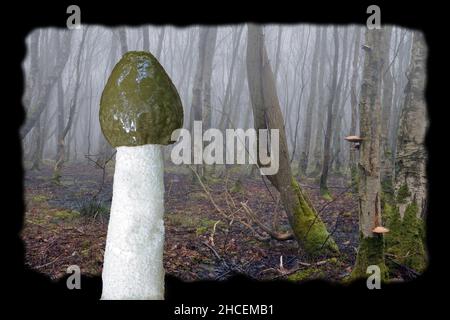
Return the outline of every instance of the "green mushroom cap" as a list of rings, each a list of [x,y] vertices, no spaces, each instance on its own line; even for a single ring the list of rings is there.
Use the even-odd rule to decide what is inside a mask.
[[[102,131],[107,140],[113,147],[124,146],[137,146],[149,144],[156,144],[165,145],[173,143],[171,139],[172,132],[183,126],[183,110],[181,101],[176,88],[162,66],[154,56],[148,52],[131,51],[126,53],[116,65],[109,77],[101,97],[99,117]]]

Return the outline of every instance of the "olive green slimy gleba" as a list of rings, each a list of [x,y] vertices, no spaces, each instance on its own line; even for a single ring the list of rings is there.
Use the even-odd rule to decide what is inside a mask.
[[[163,174],[164,168],[162,146],[172,143],[171,137],[174,130],[182,127],[183,119],[183,109],[178,93],[170,78],[155,57],[150,52],[127,52],[114,68],[103,91],[100,104],[100,122],[103,134],[110,144],[117,149],[113,188],[113,195],[106,244],[102,276],[103,288],[101,300],[121,299],[140,299],[157,300],[164,299],[164,271],[163,264],[164,230],[163,218],[164,212],[164,193]]]

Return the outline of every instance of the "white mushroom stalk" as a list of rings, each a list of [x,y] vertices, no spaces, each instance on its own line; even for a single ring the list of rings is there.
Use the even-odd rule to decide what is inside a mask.
[[[163,260],[164,238],[164,224],[163,220],[164,208],[163,159],[160,145],[144,145],[142,146],[129,147],[123,146],[117,148],[115,171],[114,175],[113,194],[104,260],[103,273],[103,286],[102,299],[110,300],[139,299],[160,300],[164,299],[164,275]]]
[[[105,250],[103,272],[103,290],[101,299],[136,300],[148,299],[153,300],[164,299],[164,275],[163,260],[164,238],[164,201],[163,164],[162,146],[172,143],[172,133],[183,125],[183,111],[181,101],[176,89],[166,72],[154,56],[147,52],[127,52],[116,65],[108,79],[101,96],[99,118],[103,134],[110,144],[117,149],[113,188],[113,195]]]

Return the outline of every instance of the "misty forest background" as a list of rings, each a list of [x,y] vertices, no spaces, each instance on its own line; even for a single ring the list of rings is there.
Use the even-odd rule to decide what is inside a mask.
[[[25,172],[26,220],[22,235],[27,245],[27,265],[56,278],[63,276],[68,265],[78,264],[86,275],[101,273],[114,169],[114,151],[103,138],[98,119],[100,96],[111,70],[126,51],[150,51],[161,63],[177,88],[184,107],[184,128],[192,129],[193,120],[203,120],[203,128],[284,128],[281,140],[280,173],[273,177],[262,177],[256,167],[248,165],[174,166],[170,160],[170,146],[166,148],[166,244],[164,261],[166,272],[186,280],[224,279],[238,272],[256,279],[288,279],[294,281],[316,278],[340,280],[361,276],[369,264],[380,264],[386,279],[410,279],[418,276],[426,267],[424,220],[426,208],[425,149],[423,145],[426,123],[424,96],[426,48],[422,33],[386,25],[380,30],[370,31],[360,26],[267,25],[235,25],[231,26],[175,28],[171,26],[109,29],[95,26],[83,26],[81,30],[35,29],[26,39],[28,54],[23,63],[26,82],[23,103],[28,116],[21,129]],[[370,211],[369,218],[362,214],[366,209]]]

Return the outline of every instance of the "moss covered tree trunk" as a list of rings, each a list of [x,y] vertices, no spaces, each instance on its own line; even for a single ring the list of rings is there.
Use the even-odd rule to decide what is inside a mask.
[[[385,30],[371,30],[367,29],[365,37],[365,57],[359,107],[360,113],[360,135],[363,140],[360,149],[358,194],[359,192],[359,218],[360,242],[355,266],[352,274],[353,278],[366,277],[367,266],[376,265],[380,268],[384,277],[386,276],[386,269],[384,257],[384,243],[383,234],[371,231],[381,224],[381,201],[380,164],[380,136],[381,126],[380,122],[381,112],[380,90],[382,65],[381,52],[381,46]]]
[[[400,119],[395,166],[395,196],[392,204],[386,206],[390,213],[388,222],[391,232],[387,238],[387,251],[399,262],[419,272],[426,267],[426,258],[424,246],[423,221],[426,209],[427,188],[426,183],[426,153],[424,142],[427,124],[425,99],[424,94],[425,86],[426,46],[422,33],[415,32],[413,38],[412,52],[410,61],[409,80],[406,87],[406,95]]]
[[[247,57],[247,71],[249,88],[254,117],[255,129],[279,129],[279,169],[277,174],[267,176],[270,181],[278,190],[295,237],[306,253],[313,255],[329,252],[334,252],[338,250],[335,243],[328,233],[324,224],[318,215],[307,196],[302,190],[292,175],[289,158],[284,122],[277,95],[274,77],[268,58],[264,42],[264,37],[261,26],[249,25],[248,30]]]

